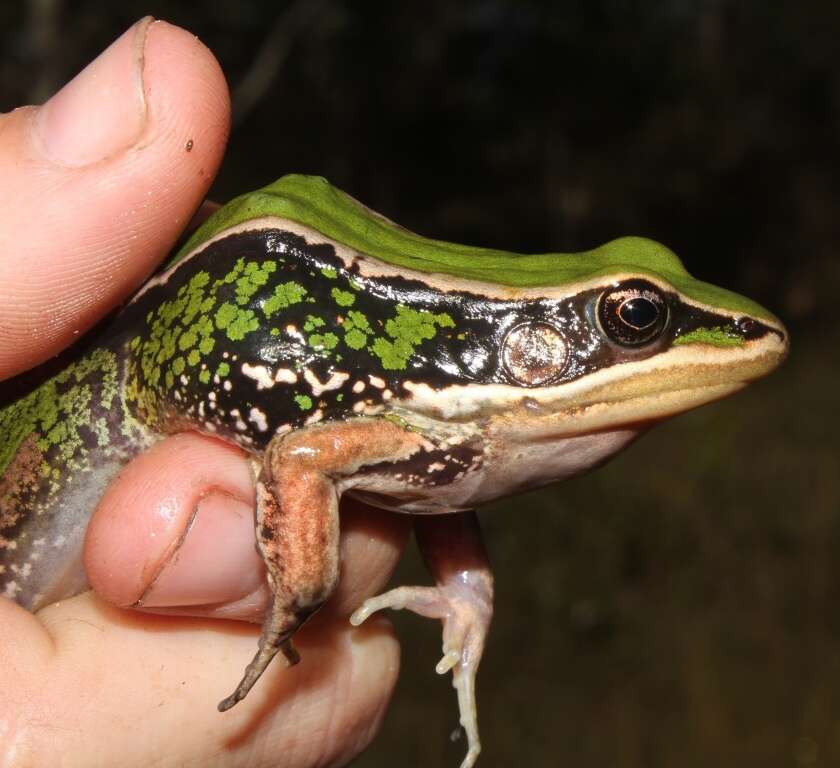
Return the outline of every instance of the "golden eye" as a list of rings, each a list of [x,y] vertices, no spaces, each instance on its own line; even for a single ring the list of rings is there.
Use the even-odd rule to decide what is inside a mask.
[[[534,387],[549,383],[559,377],[563,370],[568,356],[568,346],[561,332],[554,326],[545,322],[528,322],[516,326],[510,330],[503,341],[502,350],[502,361],[507,372],[514,381],[524,386]]]
[[[660,337],[668,322],[668,307],[666,299],[658,288],[647,281],[637,279],[623,282],[604,292],[599,300],[597,313],[599,322],[603,331],[611,340],[620,345],[634,347],[649,343]]]

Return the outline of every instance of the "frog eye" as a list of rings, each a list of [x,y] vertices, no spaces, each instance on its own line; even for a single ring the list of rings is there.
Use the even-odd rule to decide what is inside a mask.
[[[613,287],[603,293],[598,302],[597,314],[600,325],[605,334],[614,342],[623,346],[636,347],[649,343],[660,337],[668,322],[668,304],[662,292],[655,285],[643,280],[628,280]]]
[[[565,365],[568,352],[567,344],[561,332],[554,326],[545,322],[528,322],[517,325],[508,332],[502,344],[502,361],[507,372],[514,381],[524,386],[535,387],[548,383],[559,376]]]

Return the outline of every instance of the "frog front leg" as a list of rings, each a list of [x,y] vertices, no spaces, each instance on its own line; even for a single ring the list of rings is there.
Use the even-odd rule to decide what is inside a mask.
[[[443,656],[436,666],[438,674],[453,671],[453,684],[457,692],[461,724],[467,736],[468,752],[460,768],[471,768],[477,760],[480,750],[475,693],[475,681],[492,615],[493,595],[493,579],[475,512],[420,516],[416,522],[415,531],[422,554],[436,582],[436,587],[399,587],[366,601],[351,617],[351,622],[357,626],[375,612],[386,608],[410,610],[422,616],[441,619],[443,623]]]
[[[423,446],[423,438],[387,420],[360,418],[352,421],[318,424],[274,438],[269,445],[257,477],[256,535],[258,549],[265,563],[272,599],[264,620],[258,650],[235,691],[217,706],[225,712],[246,696],[279,650],[291,665],[300,660],[292,645],[292,637],[308,617],[318,610],[334,591],[339,574],[339,554],[338,483],[367,465],[406,459]]]

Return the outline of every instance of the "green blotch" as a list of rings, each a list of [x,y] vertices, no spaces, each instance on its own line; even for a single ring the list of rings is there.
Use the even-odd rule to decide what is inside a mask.
[[[749,299],[692,278],[676,255],[663,245],[644,238],[628,237],[617,239],[591,250],[578,253],[521,254],[444,242],[423,237],[373,213],[357,201],[318,176],[288,175],[260,190],[240,196],[219,210],[199,227],[174,258],[172,264],[220,232],[239,223],[267,216],[287,218],[314,229],[337,242],[399,268],[452,275],[485,283],[519,287],[569,287],[583,282],[629,273],[664,280],[686,296],[714,308],[771,320],[775,319],[770,312]]]
[[[346,307],[352,306],[355,302],[355,296],[350,292],[334,287],[331,291],[331,295],[333,299],[339,306]]]
[[[181,334],[178,340],[178,346],[181,351],[186,351],[196,344],[198,340],[198,333],[193,329],[188,329]]]
[[[147,381],[150,386],[155,386],[159,383],[161,374],[161,370],[160,366],[154,366],[151,370],[147,377]]]
[[[336,402],[342,402],[344,399],[344,394],[342,393],[338,393],[336,396]]]
[[[211,378],[211,374],[209,369],[206,368],[201,370],[198,377],[200,382],[203,384],[208,384]]]
[[[243,305],[247,303],[261,287],[267,284],[270,276],[277,268],[276,262],[272,261],[266,261],[261,263],[253,262],[248,262],[244,267],[242,276],[236,279],[236,299],[238,304]]]
[[[180,313],[180,320],[185,325],[190,324],[198,313],[202,311],[202,306],[206,298],[205,289],[210,281],[210,277],[207,272],[201,271],[192,277],[188,283],[179,290],[179,297],[185,299],[186,303]]]
[[[267,318],[278,312],[302,301],[307,292],[306,288],[300,284],[293,281],[288,282],[275,286],[274,293],[264,303],[262,309]]]
[[[239,310],[236,306],[228,302],[224,302],[218,309],[215,316],[215,322],[218,329],[223,330],[227,328],[237,314]]]
[[[225,301],[218,309],[215,317],[216,325],[220,330],[224,330],[231,341],[241,341],[247,334],[257,330],[260,323],[252,309],[243,309]]]
[[[338,274],[336,269],[331,268],[321,268],[321,274],[325,277],[329,279],[336,279]]]
[[[344,328],[353,327],[370,334],[372,331],[370,324],[366,316],[361,312],[357,310],[349,310],[344,323]]]
[[[424,340],[432,339],[436,334],[436,327],[455,327],[454,321],[448,313],[434,314],[424,310],[419,311],[403,305],[398,305],[396,317],[386,322],[385,329],[388,334],[396,339],[403,339],[410,343],[417,344]]]
[[[358,329],[351,329],[345,333],[345,342],[348,347],[356,350],[363,349],[367,344],[367,335]]]
[[[259,327],[259,321],[252,310],[245,310],[230,325],[227,330],[227,335],[230,340],[235,341],[241,341],[247,334],[257,330]]]
[[[175,375],[179,375],[183,373],[185,369],[185,360],[183,357],[179,356],[172,361],[172,365],[171,370]]]
[[[199,351],[194,349],[189,354],[187,358],[187,363],[191,366],[196,366],[200,362],[201,358]]]
[[[325,325],[325,321],[321,318],[313,315],[308,315],[304,324],[304,329],[306,332],[310,332]]]
[[[294,401],[302,411],[309,410],[313,407],[313,403],[312,399],[308,395],[294,395]]]
[[[229,272],[222,278],[216,281],[216,288],[226,284],[231,284],[235,282],[244,271],[245,265],[244,258],[239,258],[236,263],[230,272]]]
[[[230,365],[226,362],[222,361],[224,362],[220,362],[217,368],[216,373],[219,377],[223,378],[229,375],[230,371]]]
[[[371,346],[371,351],[380,359],[382,367],[387,370],[404,370],[410,357],[413,353],[413,347],[402,342],[392,342],[378,337]]]
[[[332,350],[337,346],[339,339],[334,333],[329,332],[324,334],[312,334],[308,339],[309,345],[316,349]]]
[[[200,271],[192,277],[187,285],[187,290],[189,293],[193,293],[209,284],[210,278],[209,274],[205,271]]]
[[[110,443],[110,434],[106,420],[103,416],[93,421],[91,428],[96,438],[98,448],[106,448]]]
[[[367,335],[373,332],[371,327],[367,318],[363,313],[356,310],[350,310],[345,318],[342,326],[345,332],[344,342],[351,348],[357,350],[364,348],[367,344]]]
[[[744,339],[731,329],[723,327],[713,327],[709,328],[700,328],[678,337],[673,341],[673,346],[695,343],[701,343],[719,347],[736,347],[741,346],[745,343]]]
[[[383,368],[387,370],[403,370],[419,344],[435,337],[438,328],[455,327],[453,319],[446,313],[434,314],[424,310],[418,311],[403,305],[397,305],[397,315],[385,323],[385,331],[392,339],[376,338],[371,347],[371,351],[379,357]]]

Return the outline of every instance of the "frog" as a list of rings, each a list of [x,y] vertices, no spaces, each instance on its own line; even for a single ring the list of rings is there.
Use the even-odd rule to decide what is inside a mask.
[[[435,580],[435,586],[400,586],[367,600],[349,618],[356,626],[381,609],[405,609],[443,621],[443,656],[435,669],[452,675],[468,749],[461,768],[472,768],[481,750],[474,685],[493,611],[493,579],[474,510],[488,502],[579,475],[605,463],[654,425],[672,416],[732,394],[776,368],[787,355],[789,336],[780,320],[753,300],[693,278],[673,251],[651,239],[624,236],[582,253],[521,254],[430,239],[405,229],[318,177],[295,174],[237,198],[213,213],[119,311],[40,375],[18,377],[0,411],[0,593],[32,611],[88,589],[81,556],[87,522],[109,483],[131,459],[168,435],[191,430],[238,446],[248,456],[256,488],[255,537],[271,596],[254,656],[232,694],[217,705],[223,713],[245,697],[274,658],[296,664],[295,634],[335,591],[339,573],[339,501],[345,495],[384,509],[415,516],[418,541]]]

